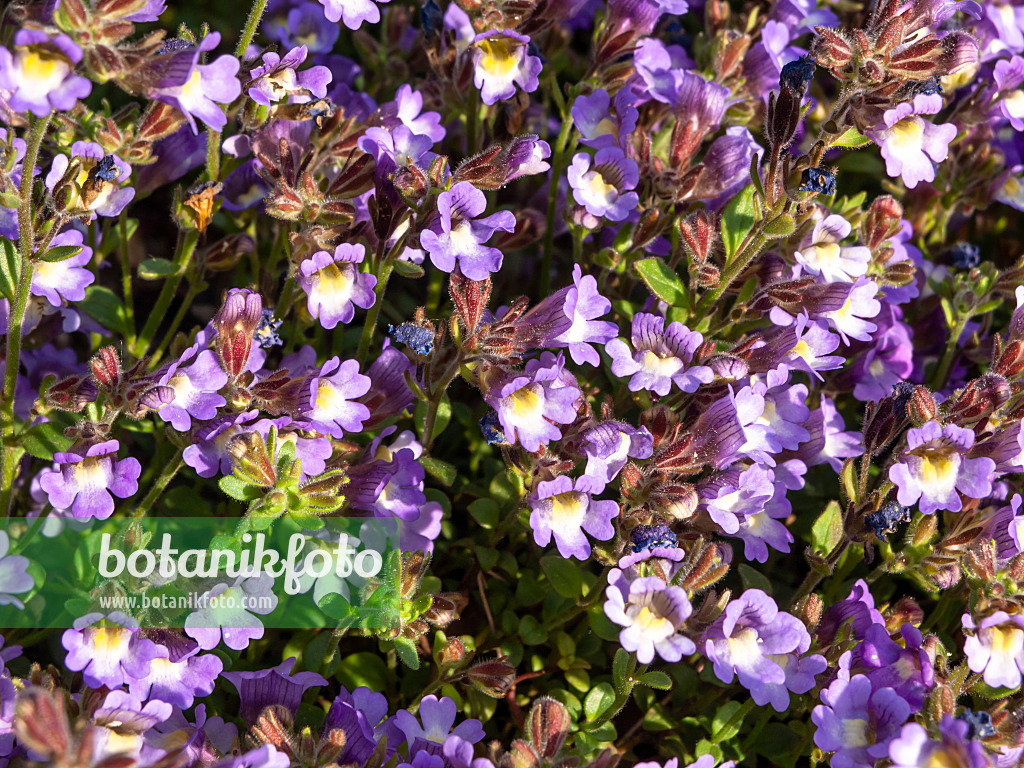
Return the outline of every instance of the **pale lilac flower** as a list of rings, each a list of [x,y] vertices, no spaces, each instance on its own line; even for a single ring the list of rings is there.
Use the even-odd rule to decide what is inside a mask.
[[[446,130],[441,124],[441,117],[439,113],[432,111],[423,112],[423,94],[419,91],[414,89],[408,84],[403,84],[397,89],[394,101],[396,116],[413,134],[427,137],[434,143],[441,141],[446,136]]]
[[[301,396],[300,407],[301,417],[310,421],[313,427],[336,438],[341,438],[345,432],[360,432],[363,423],[370,417],[369,409],[354,399],[368,393],[371,383],[370,378],[359,373],[359,363],[354,360],[342,361],[336,356],[325,362],[318,372],[310,376],[308,386]]]
[[[72,109],[78,99],[85,99],[91,93],[91,82],[85,78],[74,74],[74,68],[83,58],[83,51],[67,34],[58,34],[52,37],[40,30],[21,28],[14,34],[14,53],[0,46],[0,90],[10,94],[6,99],[14,112],[29,112],[43,118],[52,111],[64,111]]]
[[[260,713],[268,706],[279,705],[294,713],[297,709],[306,690],[312,687],[327,685],[327,680],[320,675],[311,671],[291,673],[297,658],[292,656],[275,667],[253,671],[233,672],[224,673],[223,677],[230,681],[238,691],[240,702],[239,717],[248,722],[255,722]]]
[[[964,651],[967,656],[968,665],[972,672],[983,673],[984,683],[993,688],[1006,687],[1016,689],[1021,685],[1024,668],[1024,617],[1018,614],[1010,615],[1003,611],[998,611],[976,623],[969,613],[962,616],[962,625],[967,630],[971,630],[964,643]]]
[[[821,321],[811,320],[805,312],[796,317],[794,325],[783,331],[779,338],[780,342],[784,341],[782,348],[783,356],[780,361],[792,368],[806,372],[822,380],[819,371],[838,369],[845,361],[844,357],[830,354],[840,346],[840,338],[831,333]]]
[[[151,641],[139,636],[138,623],[120,611],[104,615],[100,613],[90,613],[75,620],[72,628],[65,631],[62,637],[62,645],[68,652],[64,663],[71,671],[82,672],[86,685],[95,688],[102,686],[117,688],[133,679],[146,677],[152,660],[157,654],[157,646]]]
[[[381,18],[377,3],[385,4],[390,0],[319,0],[324,7],[324,12],[327,19],[334,24],[340,21],[349,29],[356,30],[365,22],[372,24],[378,23]]]
[[[584,473],[604,484],[611,483],[625,465],[629,458],[642,459],[649,458],[653,452],[653,437],[645,427],[636,428],[623,422],[603,422],[586,431],[583,438],[583,451],[587,457],[587,461]]]
[[[322,327],[332,329],[340,323],[349,323],[354,317],[354,305],[367,310],[374,304],[376,297],[374,291],[377,281],[376,276],[361,272],[355,265],[364,261],[365,249],[362,244],[341,243],[335,249],[333,255],[326,251],[318,251],[301,263],[296,279],[308,296],[307,307],[311,316],[319,320]]]
[[[87,446],[82,446],[67,452],[54,453],[54,461],[59,465],[57,469],[43,474],[40,479],[40,487],[46,492],[49,503],[57,510],[70,510],[74,517],[106,519],[113,513],[115,507],[113,496],[124,499],[133,496],[138,490],[138,479],[141,473],[141,464],[133,457],[117,460],[116,455],[119,445],[118,440],[111,440]]]
[[[897,735],[911,713],[910,708],[906,701],[890,688],[873,689],[871,681],[863,675],[856,675],[849,679],[838,678],[820,695],[824,704],[814,707],[811,719],[815,726],[814,743],[825,752],[835,752],[830,761],[833,768],[873,768],[878,760],[887,757],[889,744]]]
[[[23,602],[12,595],[27,592],[35,586],[35,581],[28,571],[30,563],[29,559],[21,555],[9,555],[10,543],[7,531],[0,531],[0,605],[13,605],[20,610],[24,608]]]
[[[634,190],[639,180],[639,167],[635,161],[627,157],[618,146],[600,148],[593,158],[586,152],[576,154],[567,173],[574,200],[585,207],[588,213],[596,217],[604,217],[611,221],[623,221],[638,206],[639,196]]]
[[[794,538],[792,534],[780,520],[787,519],[792,512],[792,506],[787,497],[788,488],[781,482],[774,482],[773,487],[773,495],[760,510],[746,515],[742,520],[735,535],[744,542],[744,556],[749,560],[763,563],[767,561],[769,546],[777,551],[788,553]]]
[[[971,430],[951,424],[943,426],[931,420],[921,427],[908,430],[906,448],[889,470],[889,478],[897,487],[897,499],[904,507],[918,504],[921,512],[928,514],[941,510],[960,511],[962,507],[960,492],[972,499],[984,499],[991,491],[995,462],[988,457],[967,458],[966,454],[974,444],[974,434]]]
[[[476,218],[486,210],[487,202],[484,193],[468,182],[458,182],[450,190],[439,194],[437,202],[439,218],[431,227],[420,234],[421,243],[428,253],[432,262],[437,268],[449,273],[454,271],[457,262],[463,275],[471,280],[481,281],[500,269],[503,257],[500,250],[484,245],[496,231],[514,232],[516,222],[514,214],[509,211],[501,211],[485,218]]]
[[[741,472],[734,469],[715,475],[698,486],[698,493],[701,499],[700,506],[724,533],[735,534],[739,531],[741,522],[745,517],[762,511],[765,505],[774,495],[774,474],[770,468],[759,464],[753,464]]]
[[[221,582],[201,595],[196,601],[201,607],[187,616],[184,623],[185,634],[194,639],[202,650],[212,650],[222,641],[231,650],[244,650],[252,640],[261,638],[264,633],[264,626],[256,614],[269,614],[277,607],[278,597],[274,592],[274,577],[264,571],[253,575],[241,575],[231,584]]]
[[[851,224],[837,214],[831,214],[822,220],[816,222],[808,243],[795,253],[796,260],[809,274],[819,275],[824,282],[852,282],[857,278],[865,275],[871,260],[871,250],[864,246],[839,246],[840,242],[849,236],[852,230]]]
[[[130,694],[144,701],[150,698],[169,703],[186,709],[192,706],[196,698],[208,696],[213,690],[216,680],[223,670],[223,661],[215,654],[200,654],[197,644],[181,637],[183,649],[168,647],[156,642],[156,653],[151,660],[148,672],[145,676],[128,680]]]
[[[878,327],[868,319],[878,316],[882,305],[875,297],[878,291],[878,284],[872,280],[860,277],[850,286],[848,295],[842,306],[837,310],[822,312],[821,316],[827,319],[832,327],[839,333],[844,345],[849,346],[851,338],[860,341],[869,341]]]
[[[296,70],[307,58],[307,47],[303,45],[288,51],[283,57],[272,50],[262,55],[262,65],[249,71],[251,82],[245,87],[251,99],[258,104],[267,107],[287,99],[289,103],[304,103],[311,101],[313,97],[324,98],[327,93],[327,87],[333,78],[329,68],[321,65],[313,66],[301,71]]]
[[[934,124],[923,119],[919,115],[937,113],[942,105],[941,97],[936,94],[928,95],[920,94],[911,102],[906,102],[884,112],[882,124],[865,134],[881,147],[881,153],[886,162],[886,171],[890,177],[901,177],[907,188],[914,189],[921,181],[932,182],[935,178],[935,164],[946,159],[950,142],[956,137],[958,129],[954,123]]]
[[[571,424],[577,416],[575,404],[581,394],[579,388],[564,369],[564,359],[547,351],[538,359],[530,360],[522,375],[516,375],[485,395],[485,400],[495,409],[507,440],[512,443],[517,442],[530,452],[539,451],[541,444],[560,439],[562,434],[557,424]]]
[[[52,262],[41,261],[37,262],[33,271],[30,290],[32,295],[44,297],[54,307],[62,307],[62,298],[70,302],[82,301],[86,297],[85,289],[95,282],[95,275],[87,268],[93,257],[93,250],[84,244],[84,239],[81,231],[70,229],[55,236],[51,242],[50,248],[73,246],[82,247],[81,252],[69,258]]]
[[[668,662],[678,662],[685,656],[695,653],[696,647],[693,641],[678,632],[693,611],[684,588],[667,585],[662,579],[652,576],[629,580],[619,569],[613,569],[609,575],[604,612],[611,621],[623,627],[619,634],[619,643],[626,651],[635,652],[640,663],[648,664],[654,661],[655,655]]]
[[[535,91],[539,84],[539,75],[543,67],[540,58],[529,53],[529,37],[509,29],[482,32],[474,38],[474,84],[480,91],[483,104],[492,105],[499,101],[511,99],[515,94],[517,84],[526,93]]]
[[[198,64],[201,53],[214,50],[220,43],[221,35],[217,32],[210,32],[197,46],[174,51],[172,55],[175,62],[149,91],[149,97],[177,108],[186,118],[194,133],[199,133],[194,118],[198,118],[213,130],[220,130],[227,124],[227,118],[221,105],[233,102],[241,93],[241,85],[236,76],[241,64],[231,55],[222,55],[209,64]],[[188,66],[177,65],[183,62]]]
[[[596,319],[611,311],[611,302],[598,292],[596,279],[591,275],[583,275],[579,265],[574,265],[573,274],[574,285],[567,289],[561,311],[571,322],[570,326],[563,332],[548,341],[546,346],[559,347],[567,347],[570,355],[576,364],[588,363],[596,367],[600,362],[600,356],[592,344],[605,344],[617,335],[618,329],[614,323]]]
[[[81,157],[81,170],[74,181],[77,186],[67,200],[68,210],[91,210],[93,220],[96,214],[111,217],[118,216],[135,196],[135,190],[130,186],[120,186],[129,182],[132,171],[131,167],[118,156],[106,154],[102,147],[94,142],[76,141],[70,148],[70,158]],[[52,191],[67,169],[70,161],[69,156],[59,154],[54,157],[45,181],[47,188]],[[87,185],[92,170],[93,182]]]
[[[456,736],[472,744],[476,743],[483,739],[485,734],[479,720],[471,718],[464,720],[453,729],[457,715],[457,708],[454,700],[448,697],[439,698],[434,695],[427,695],[421,701],[418,713],[420,719],[405,710],[399,710],[394,717],[394,727],[404,735],[411,752],[428,745],[436,745],[437,749],[436,754],[441,754],[440,748],[450,736]]]
[[[611,110],[613,101],[606,90],[597,89],[589,95],[580,94],[573,103],[571,112],[574,126],[580,134],[582,144],[598,149],[608,146],[621,146],[626,138],[635,130],[639,112],[630,102],[632,97],[629,88],[624,88],[618,91],[614,99],[614,115]]]
[[[217,417],[218,409],[228,402],[217,392],[228,383],[228,376],[222,369],[215,352],[206,348],[200,352],[198,342],[184,352],[177,360],[168,367],[159,380],[159,385],[169,387],[174,391],[174,399],[158,408],[158,414],[163,421],[169,422],[176,431],[185,432],[191,428],[193,419],[208,420]]]
[[[621,377],[630,376],[629,391],[649,390],[666,397],[674,383],[683,392],[692,393],[702,384],[709,384],[715,376],[707,365],[690,366],[695,352],[704,340],[702,334],[692,331],[677,321],[666,326],[664,317],[645,313],[638,313],[633,316],[631,340],[636,351],[631,355],[628,345],[621,339],[613,339],[607,343],[606,350],[612,359],[612,374]]]
[[[617,502],[610,500],[597,500],[592,497],[604,490],[604,485],[594,478],[585,475],[574,480],[565,475],[561,475],[552,480],[539,482],[530,503],[532,510],[530,521],[536,543],[543,547],[549,544],[553,535],[560,555],[567,559],[574,557],[584,561],[590,556],[591,546],[584,530],[597,540],[606,541],[613,537],[615,531],[612,521],[619,513]]]
[[[998,112],[1008,120],[1015,131],[1024,131],[1024,91],[1020,88],[1024,80],[1024,59],[1019,56],[1014,56],[1009,60],[1001,59],[995,63],[993,75],[994,81],[1001,97],[998,102]]]
[[[939,724],[938,740],[930,740],[924,727],[913,721],[904,725],[898,737],[888,744],[888,755],[893,764],[893,768],[918,768],[922,766],[956,766],[960,768],[988,768],[994,764],[983,744],[969,735],[971,727],[968,723],[949,714],[944,714]]]

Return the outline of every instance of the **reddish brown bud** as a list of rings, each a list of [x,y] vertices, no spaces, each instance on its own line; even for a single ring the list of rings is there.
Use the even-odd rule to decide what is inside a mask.
[[[811,52],[819,65],[837,72],[844,69],[851,63],[853,57],[852,45],[844,35],[837,30],[819,26],[815,28],[818,35],[812,43]]]
[[[903,213],[903,206],[890,196],[883,196],[873,200],[861,223],[860,230],[860,238],[865,245],[873,251],[878,250],[881,245],[892,237],[899,229]]]
[[[462,275],[460,271],[456,271],[451,274],[450,281],[450,292],[460,319],[465,330],[471,334],[477,329],[490,296],[491,288],[491,283],[489,278],[483,281],[472,281]]]
[[[531,742],[545,762],[552,760],[561,750],[569,733],[571,725],[571,717],[565,705],[555,699],[544,697],[535,702],[530,711],[527,722],[526,731]]]
[[[1004,348],[993,366],[993,372],[1007,378],[1014,378],[1024,371],[1024,342],[1018,341],[1011,341]]]
[[[698,286],[703,289],[708,289],[716,287],[720,281],[720,272],[717,267],[710,264],[703,264],[698,268],[696,278]]]
[[[925,79],[936,70],[943,51],[942,43],[934,37],[929,37],[907,47],[890,57],[888,64],[889,71],[898,77],[907,77],[917,80]]]
[[[888,264],[883,273],[882,279],[884,284],[894,286],[905,286],[910,284],[915,280],[916,270],[914,263],[908,260]]]
[[[114,390],[120,382],[122,372],[120,360],[116,350],[113,346],[102,347],[95,356],[94,355],[89,364],[91,374],[98,387],[107,392]]]
[[[679,226],[681,237],[687,253],[691,260],[699,265],[706,262],[717,239],[718,233],[716,218],[713,214],[706,211],[699,211],[679,221]]]
[[[508,663],[506,657],[499,657],[493,660],[485,661],[474,664],[466,670],[466,677],[475,688],[488,695],[497,698],[504,696],[512,687],[515,681],[515,667]]]
[[[64,691],[58,690],[55,694],[39,688],[29,688],[19,696],[15,708],[13,725],[16,737],[21,745],[43,756],[49,762],[64,764],[63,759],[72,748],[72,737],[65,709]]]
[[[446,669],[451,669],[459,667],[467,660],[468,654],[467,650],[463,642],[458,638],[448,638],[443,644],[435,653],[435,660],[439,667]]]
[[[424,197],[429,189],[430,185],[429,181],[424,173],[414,165],[399,167],[392,176],[392,182],[399,193],[408,204],[413,205]]]
[[[213,319],[213,325],[217,332],[215,346],[225,372],[234,379],[238,377],[246,368],[250,354],[253,336],[262,316],[262,300],[259,294],[244,289],[232,291],[227,297],[224,304]]]
[[[1006,380],[996,373],[989,372],[971,382],[962,390],[955,394],[947,412],[947,420],[963,426],[969,426],[985,419],[1007,402],[1010,396],[1010,388]]]
[[[42,399],[46,406],[69,412],[80,412],[89,403],[95,401],[97,394],[97,388],[89,378],[83,375],[74,375],[63,379],[52,384],[43,391]]]
[[[767,138],[772,147],[779,149],[786,148],[791,142],[801,117],[801,99],[788,88],[783,88],[776,98],[774,91],[770,94],[765,124]]]
[[[919,385],[915,387],[907,406],[907,414],[913,426],[920,427],[925,423],[934,419],[937,411],[937,407],[933,395],[924,387]]]

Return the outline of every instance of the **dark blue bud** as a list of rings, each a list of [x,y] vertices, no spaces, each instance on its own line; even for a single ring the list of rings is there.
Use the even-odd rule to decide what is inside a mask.
[[[878,511],[870,513],[865,517],[865,522],[880,540],[884,541],[886,535],[895,533],[898,525],[903,522],[909,522],[911,518],[911,512],[909,508],[901,505],[895,501],[887,501]]]
[[[632,552],[637,553],[652,550],[659,547],[666,548],[673,548],[677,546],[677,536],[666,524],[656,524],[652,525],[637,525],[630,534]]]
[[[929,95],[938,93],[941,94],[944,92],[941,84],[937,76],[931,76],[926,80],[913,83],[911,87],[911,94],[916,95],[920,94]]]
[[[120,170],[115,163],[113,155],[105,155],[97,164],[93,169],[92,174],[96,178],[106,182],[114,182],[120,177]]]
[[[995,736],[997,732],[992,722],[991,716],[987,712],[981,711],[976,712],[969,709],[966,709],[955,717],[968,725],[968,732],[967,737],[970,739],[986,739]]]
[[[396,342],[405,344],[413,350],[416,354],[424,356],[430,354],[433,346],[434,335],[432,331],[410,322],[405,322],[396,327],[389,325],[389,332]]]
[[[428,0],[421,9],[421,21],[424,35],[428,40],[438,35],[443,26],[443,15],[440,7],[435,0]]]
[[[156,55],[160,55],[172,53],[188,49],[195,47],[194,44],[180,38],[173,38],[165,42],[158,51]]]
[[[504,446],[509,444],[502,429],[496,412],[491,411],[478,421],[482,433],[487,443],[491,445],[495,445]]]
[[[809,54],[783,65],[780,76],[780,86],[786,88],[802,97],[806,91],[815,74],[816,64],[813,58]]]
[[[798,189],[801,191],[813,192],[829,196],[836,194],[836,180],[834,171],[829,169],[809,168],[803,171],[801,179],[801,184]]]
[[[284,321],[274,318],[273,309],[266,308],[262,310],[260,321],[254,332],[254,339],[261,348],[268,349],[282,344],[282,340],[280,336],[277,332]]]
[[[975,244],[964,242],[958,242],[952,248],[950,252],[951,261],[953,266],[958,269],[970,269],[978,266],[980,262],[980,248]]]

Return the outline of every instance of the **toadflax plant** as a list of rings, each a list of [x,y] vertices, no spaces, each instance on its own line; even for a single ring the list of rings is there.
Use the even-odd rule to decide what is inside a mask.
[[[1024,6],[1016,0],[425,0],[254,0],[251,6],[194,0],[19,0],[0,16],[0,616],[0,763],[78,768],[726,768],[733,765],[1006,768],[1024,763],[1024,235]],[[212,533],[168,569],[171,518]]]

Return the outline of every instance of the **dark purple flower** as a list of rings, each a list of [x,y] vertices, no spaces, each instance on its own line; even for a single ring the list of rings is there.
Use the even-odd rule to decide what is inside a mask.
[[[312,687],[327,685],[327,680],[315,672],[301,672],[290,674],[297,658],[290,657],[276,667],[248,672],[227,672],[222,676],[233,684],[238,691],[240,702],[240,717],[250,723],[255,722],[259,715],[267,706],[280,705],[294,713],[297,709],[306,690]]]
[[[471,743],[475,743],[484,738],[484,732],[479,719],[466,719],[453,729],[457,715],[457,709],[454,699],[429,695],[420,700],[419,719],[405,710],[399,710],[394,717],[394,725],[405,737],[410,747],[410,754],[425,747],[435,754],[442,754],[441,748],[451,734]],[[437,745],[435,750],[430,745]]]

